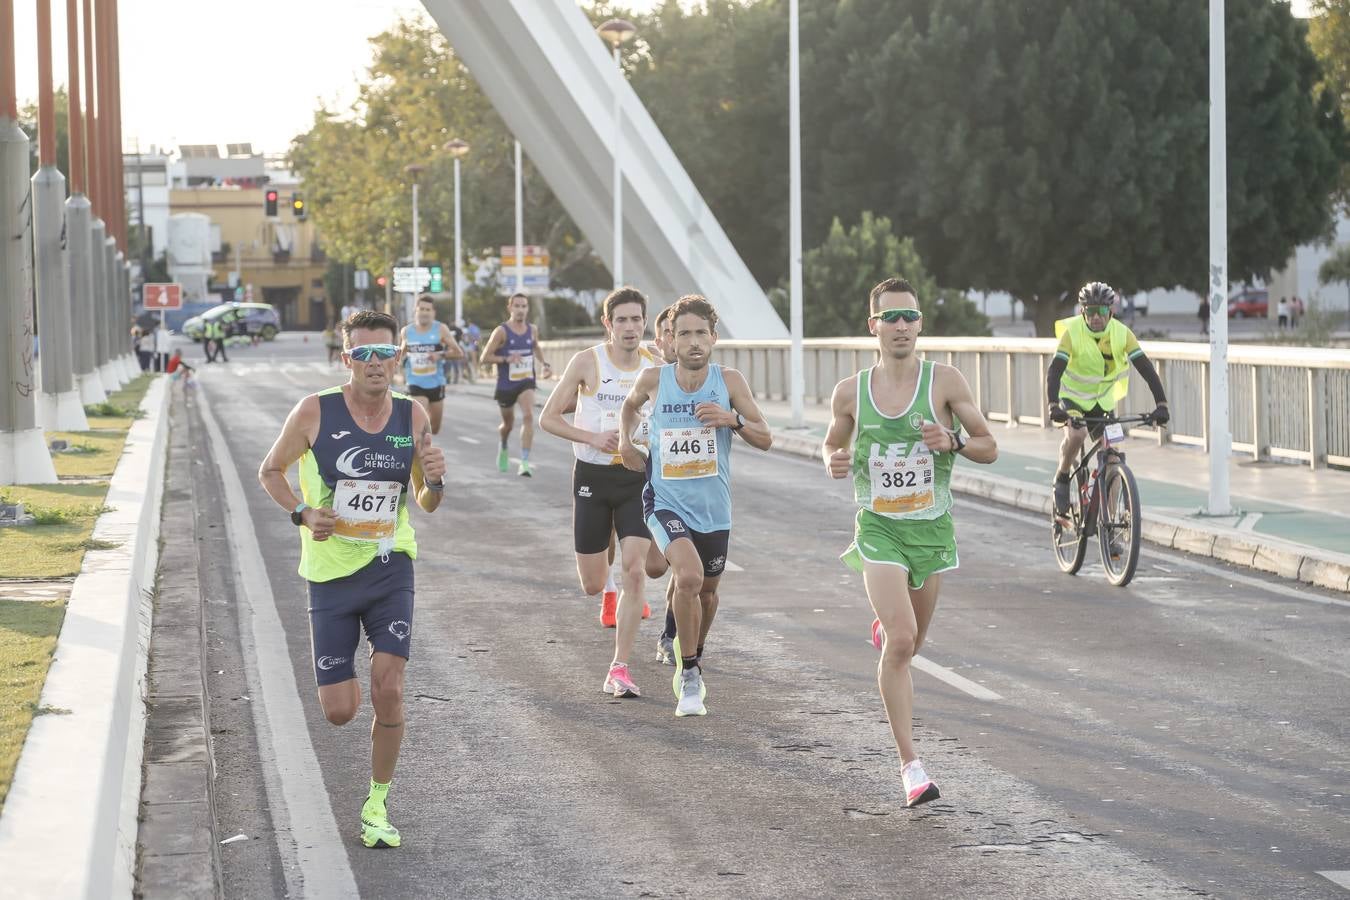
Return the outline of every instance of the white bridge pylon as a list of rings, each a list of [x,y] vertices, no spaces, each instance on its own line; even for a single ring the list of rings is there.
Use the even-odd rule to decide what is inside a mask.
[[[613,96],[618,75],[607,48],[574,0],[423,0],[427,10],[596,251],[612,266]],[[624,246],[624,279],[647,294],[657,310],[685,293],[702,293],[714,303],[722,318],[723,335],[743,339],[786,339],[789,333],[627,80],[621,84]]]

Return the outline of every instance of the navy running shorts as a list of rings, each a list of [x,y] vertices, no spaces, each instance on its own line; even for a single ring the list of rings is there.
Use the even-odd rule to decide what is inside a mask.
[[[663,554],[673,541],[683,538],[689,539],[693,544],[703,564],[705,578],[719,577],[724,571],[729,543],[729,530],[710,532],[698,532],[689,528],[678,514],[664,509],[656,509],[648,516],[647,525],[653,539]]]
[[[494,398],[500,407],[504,409],[513,407],[518,401],[521,394],[526,391],[536,389],[536,383],[533,379],[513,383],[508,387],[498,387],[494,393]]]
[[[308,582],[311,641],[316,682],[320,687],[356,678],[354,657],[363,627],[372,657],[375,652],[385,652],[408,659],[413,617],[414,597],[413,561],[405,552],[391,552],[386,563],[379,556],[353,574],[326,582]]]

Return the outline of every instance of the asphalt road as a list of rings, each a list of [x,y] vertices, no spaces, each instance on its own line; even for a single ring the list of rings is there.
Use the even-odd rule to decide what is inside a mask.
[[[315,695],[295,529],[256,484],[254,472],[292,405],[306,393],[344,380],[315,341],[288,335],[271,346],[233,350],[228,366],[204,366],[190,404],[198,476],[213,507],[199,512],[198,535],[222,557],[206,571],[218,838],[249,837],[220,847],[229,896],[307,895],[576,897],[991,896],[1345,896],[1323,872],[1350,870],[1350,602],[1145,546],[1140,575],[1128,589],[1110,588],[1091,554],[1080,577],[1062,576],[1053,565],[1045,524],[1022,512],[958,501],[961,570],[948,576],[915,686],[919,748],[944,797],[914,812],[903,809],[898,764],[879,701],[862,582],[837,561],[852,527],[848,489],[805,460],[738,447],[733,456],[735,519],[720,611],[707,647],[708,717],[675,720],[669,669],[653,661],[658,618],[643,623],[634,673],[644,697],[620,702],[599,692],[613,643],[575,579],[570,529],[570,447],[539,432],[532,480],[494,470],[496,406],[482,393],[452,390],[439,443],[451,463],[445,503],[432,517],[418,513],[418,596],[407,691],[408,737],[388,806],[405,842],[399,851],[366,851],[357,832],[368,776],[368,713],[342,729],[324,722]],[[659,617],[664,585],[653,582],[648,593]]]

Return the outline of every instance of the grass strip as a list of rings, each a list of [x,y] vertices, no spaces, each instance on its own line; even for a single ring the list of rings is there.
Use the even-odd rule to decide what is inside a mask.
[[[39,708],[39,700],[65,613],[65,604],[61,601],[26,601],[0,600],[0,810],[9,790],[20,753],[33,717],[40,714],[62,714],[62,710]]]

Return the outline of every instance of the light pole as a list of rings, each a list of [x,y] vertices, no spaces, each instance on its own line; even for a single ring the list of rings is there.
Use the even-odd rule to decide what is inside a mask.
[[[454,206],[454,234],[453,285],[455,325],[459,325],[463,318],[461,278],[462,261],[461,240],[461,195],[460,162],[470,152],[470,145],[461,139],[453,139],[444,145],[444,149],[453,158]]]
[[[523,165],[521,143],[517,139],[514,143],[515,212],[515,292],[524,292],[523,233]]]
[[[418,179],[426,167],[420,164],[410,164],[405,167],[405,172],[412,178],[412,265],[414,273],[413,280],[414,289],[409,299],[405,303],[405,320],[411,322],[416,299],[420,287],[418,271],[420,264],[420,244],[418,203],[419,197],[419,186]]]
[[[789,385],[791,408],[791,423],[794,428],[804,428],[804,399],[803,320],[802,299],[803,287],[801,173],[800,86],[798,0],[790,0],[789,9],[789,63],[790,199],[790,327],[791,336]]]
[[[1229,457],[1231,450],[1227,369],[1228,334],[1227,299],[1227,249],[1226,98],[1224,0],[1210,0],[1209,69],[1209,142],[1210,146],[1209,199],[1209,234],[1210,264],[1207,290],[1210,307],[1209,420],[1209,485],[1207,515],[1229,516],[1232,512],[1229,490]]]
[[[615,18],[602,23],[597,30],[598,34],[610,45],[615,66],[615,87],[613,99],[614,120],[613,167],[613,212],[614,234],[612,271],[615,289],[623,286],[623,245],[621,145],[622,141],[622,102],[623,72],[620,54],[620,46],[633,37],[636,30],[631,22]]]

